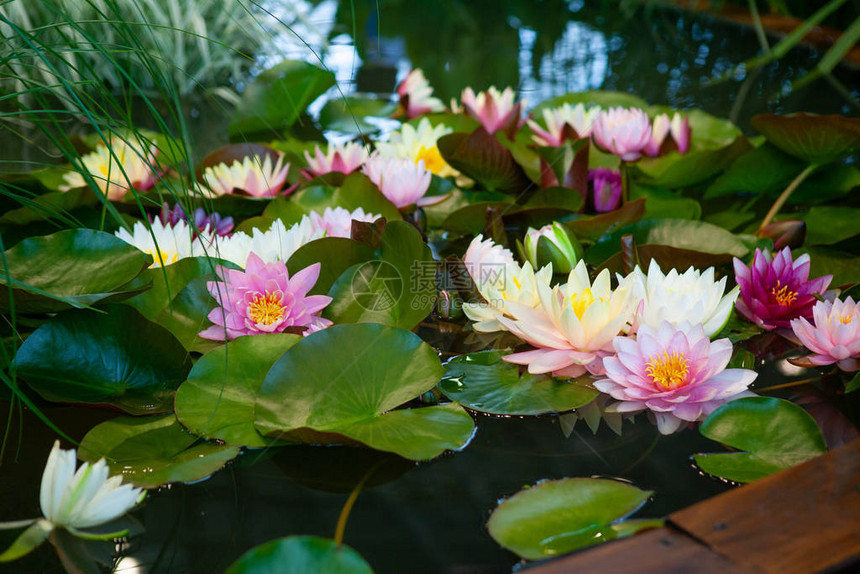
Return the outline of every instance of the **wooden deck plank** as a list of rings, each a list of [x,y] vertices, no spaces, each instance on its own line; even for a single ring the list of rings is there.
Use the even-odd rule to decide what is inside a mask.
[[[670,516],[671,523],[700,540],[718,553],[728,556],[736,563],[751,566],[768,573],[807,572],[821,571],[857,558],[860,553],[860,440],[802,464],[685,509]]]
[[[629,538],[602,545],[586,551],[527,569],[528,574],[565,574],[569,573],[584,574],[633,574],[652,573],[675,574],[753,574],[710,550],[690,537],[670,527],[664,527],[647,531]]]
[[[595,572],[630,573],[637,572],[700,573],[784,574],[832,571],[860,571],[860,439],[852,443],[802,464],[694,505],[671,515],[665,527],[600,546],[527,569],[530,574],[550,574]]]

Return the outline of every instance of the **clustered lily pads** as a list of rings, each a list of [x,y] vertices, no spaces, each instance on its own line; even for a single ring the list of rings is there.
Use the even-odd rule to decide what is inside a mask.
[[[329,102],[318,117],[322,127],[356,135],[347,143],[299,140],[288,131],[304,108],[335,81],[330,72],[288,61],[250,83],[228,129],[237,143],[210,152],[194,171],[167,149],[165,136],[116,134],[73,161],[61,179],[31,173],[28,185],[53,206],[114,212],[115,222],[28,237],[28,226],[53,216],[36,201],[0,216],[22,239],[4,253],[0,305],[17,338],[7,380],[15,396],[38,408],[31,399],[118,409],[125,413],[96,426],[83,439],[77,456],[112,477],[103,489],[124,489],[123,512],[138,502],[137,489],[203,479],[249,449],[339,444],[421,462],[467,447],[476,430],[473,412],[507,416],[578,416],[595,429],[600,417],[649,418],[663,435],[698,427],[703,435],[740,452],[695,455],[704,472],[736,482],[749,482],[827,451],[818,423],[798,405],[766,394],[755,367],[761,358],[789,358],[844,394],[856,390],[860,356],[860,303],[855,302],[860,269],[850,191],[860,180],[860,169],[844,159],[860,148],[860,120],[831,116],[757,116],[752,123],[761,136],[748,139],[735,125],[697,110],[670,110],[612,91],[569,94],[543,103],[526,115],[513,89],[465,90],[447,109],[417,69],[397,87],[397,104],[359,97]],[[525,559],[540,559],[661,524],[659,520],[624,520],[653,494],[609,479],[551,477],[500,502],[486,525],[492,538]],[[227,571],[239,573],[288,562],[295,571],[370,572],[370,565],[340,541],[293,535],[250,550]],[[63,499],[29,528],[0,560],[16,559],[60,528],[74,533],[92,523],[55,519],[76,503]],[[435,325],[460,325],[471,338],[444,362],[424,334]],[[50,460],[42,484],[91,480],[65,462],[62,478]],[[382,138],[372,118],[393,115],[403,123]],[[302,94],[288,110],[280,104],[283,93]],[[89,501],[95,517],[109,495]],[[820,205],[818,189],[827,186],[827,205]]]

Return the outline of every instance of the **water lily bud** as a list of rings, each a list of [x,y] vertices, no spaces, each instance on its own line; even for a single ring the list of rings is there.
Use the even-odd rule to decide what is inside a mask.
[[[805,239],[806,231],[806,223],[802,220],[782,220],[769,224],[760,230],[757,235],[764,238],[771,238],[774,242],[774,248],[778,250],[788,247],[793,249],[801,247]]]
[[[453,320],[462,316],[463,312],[462,306],[464,302],[456,292],[452,293],[447,290],[440,290],[436,302],[435,313],[438,318],[445,320]]]
[[[544,226],[539,230],[528,228],[524,241],[524,255],[534,268],[538,269],[551,262],[554,273],[569,273],[582,257],[583,249],[575,237],[560,223],[554,222],[553,224]]]

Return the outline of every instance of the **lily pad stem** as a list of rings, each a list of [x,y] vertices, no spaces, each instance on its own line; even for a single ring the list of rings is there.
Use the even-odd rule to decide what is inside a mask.
[[[356,500],[364,485],[371,476],[377,469],[381,463],[380,461],[368,470],[368,471],[360,481],[356,485],[350,494],[343,507],[339,516],[334,537],[334,541],[340,546],[342,544],[346,523],[352,508]]]
[[[810,164],[790,183],[773,204],[759,227],[758,232],[761,232],[773,219],[790,196],[795,190],[818,166],[817,164]]]

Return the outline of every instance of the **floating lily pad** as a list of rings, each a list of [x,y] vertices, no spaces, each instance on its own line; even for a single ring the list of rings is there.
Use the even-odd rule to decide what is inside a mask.
[[[743,192],[758,193],[769,195],[776,195],[788,185],[804,168],[803,164],[798,163],[796,158],[782,151],[772,144],[767,142],[738,157],[720,177],[716,179],[706,191],[704,198],[711,198]]]
[[[337,325],[309,335],[286,352],[274,365],[266,377],[256,403],[256,428],[261,434],[287,439],[308,435],[307,430],[319,438],[336,435],[415,460],[431,459],[448,449],[458,449],[468,442],[475,427],[471,417],[457,404],[401,410],[391,410],[432,389],[444,372],[435,351],[415,334],[404,330],[371,323]]]
[[[619,209],[589,217],[583,217],[565,223],[578,238],[595,240],[607,233],[641,220],[646,210],[645,199],[637,199],[623,204]]]
[[[108,403],[134,414],[161,412],[172,408],[173,392],[186,377],[191,367],[190,357],[178,340],[163,327],[146,319],[136,310],[124,305],[114,305],[105,308],[106,314],[82,310],[72,310],[59,315],[40,327],[23,342],[15,358],[15,367],[19,376],[47,400],[76,403]]]
[[[271,444],[272,440],[261,437],[254,428],[254,407],[257,395],[270,368],[286,351],[301,339],[300,335],[286,334],[266,334],[240,337],[207,353],[197,361],[186,380],[176,392],[175,405],[176,416],[182,424],[199,436],[210,439],[218,439],[232,445],[254,447],[263,447]]]
[[[246,88],[231,118],[228,130],[230,137],[267,131],[277,130],[291,126],[310,103],[336,83],[334,73],[301,61],[287,60],[265,71],[255,78]]]
[[[846,117],[839,115],[826,115],[822,116],[804,113],[798,113],[789,115],[763,114],[752,117],[751,126],[764,135],[772,143],[786,153],[810,163],[819,165],[833,162],[848,156],[860,148],[860,119]]]
[[[206,274],[192,279],[173,299],[169,307],[165,308],[157,318],[156,322],[168,329],[181,343],[189,351],[204,352],[217,343],[199,337],[199,333],[210,325],[208,314],[215,307],[216,302],[207,289],[207,282],[215,280],[214,274]]]
[[[124,286],[152,263],[150,257],[111,234],[88,229],[61,230],[48,236],[25,239],[5,253],[5,263],[8,269],[0,269],[0,309],[7,313],[13,306],[18,313],[56,312],[63,309],[87,307],[98,303],[131,297],[140,290]],[[9,283],[13,287],[11,301],[8,287]]]
[[[559,107],[566,103],[573,105],[580,103],[598,105],[606,109],[613,107],[638,108],[645,109],[649,105],[642,99],[629,93],[600,90],[591,90],[582,92],[570,93],[547,100],[535,107],[533,114],[537,117],[542,117],[542,110]]]
[[[310,265],[317,263],[321,264],[319,278],[309,293],[310,295],[327,294],[334,283],[347,269],[359,263],[367,261],[373,258],[374,250],[370,245],[352,239],[337,237],[326,237],[305,244],[292,254],[287,262],[287,267],[291,275]]]
[[[613,524],[634,512],[644,504],[652,493],[619,481],[589,478],[567,478],[559,480],[547,480],[525,489],[502,501],[492,513],[487,525],[490,534],[500,545],[526,559],[535,560],[564,553],[632,533],[637,530],[634,526],[647,527],[659,526],[663,521],[633,521],[633,528],[625,528],[625,523]]]
[[[806,245],[830,245],[860,235],[860,208],[855,208],[843,206],[814,206],[803,218],[806,224]]]
[[[397,109],[397,104],[389,100],[384,100],[367,95],[357,96],[350,96],[333,98],[324,105],[319,115],[319,121],[323,129],[358,135],[371,133],[379,131],[379,125],[369,122],[365,118],[388,119]]]
[[[749,252],[749,248],[738,237],[722,228],[707,222],[678,219],[649,219],[616,230],[587,250],[585,258],[589,264],[598,265],[621,250],[620,238],[624,235],[631,234],[637,245],[661,245],[713,254],[724,254],[736,257],[743,257]]]
[[[214,272],[214,267],[219,261],[198,257],[184,258],[168,266],[146,269],[128,286],[151,286],[146,291],[124,302],[135,308],[148,319],[155,320],[169,307],[171,303],[193,279]]]
[[[334,299],[324,311],[324,315],[337,323],[372,322],[412,329],[429,314],[435,304],[436,294],[435,278],[436,263],[429,248],[424,242],[419,232],[410,224],[400,221],[388,223],[383,233],[380,259],[358,264],[348,269],[334,284],[328,294]]]
[[[837,286],[849,284],[860,283],[860,258],[853,254],[834,249],[822,247],[804,248],[803,252],[810,254],[810,277],[817,277],[829,274],[833,275],[832,285]]]
[[[22,193],[16,199],[24,206],[5,212],[0,219],[0,223],[20,226],[37,221],[54,218],[64,220],[69,212],[80,207],[96,205],[99,201],[96,195],[86,186],[65,191],[54,191],[31,198]]]
[[[684,197],[676,193],[664,189],[636,186],[631,188],[631,197],[637,199],[641,197],[646,199],[646,216],[650,219],[662,219],[671,218],[696,220],[701,218],[702,208],[698,201],[688,197]]]
[[[750,397],[735,400],[717,409],[701,424],[700,431],[706,437],[736,449],[749,452],[710,454],[698,454],[694,456],[697,465],[707,473],[738,482],[749,482],[803,462],[827,451],[826,444],[815,420],[802,408],[786,400],[766,397]]]
[[[289,536],[267,542],[248,551],[244,554],[226,570],[224,574],[303,574],[314,573],[337,574],[373,574],[372,570],[365,560],[350,547],[325,538],[310,536]]]
[[[467,408],[492,414],[505,415],[535,415],[568,411],[591,402],[599,394],[596,390],[568,381],[558,381],[547,375],[520,374],[518,366],[501,360],[506,353],[498,351],[487,351],[455,357],[447,363],[445,374],[439,385],[440,390],[450,399],[458,402]]]
[[[741,135],[732,144],[722,148],[691,151],[684,154],[673,152],[660,157],[650,158],[644,158],[635,164],[637,170],[646,176],[645,180],[650,185],[672,189],[686,187],[701,183],[716,175],[743,154],[753,148]]]
[[[498,201],[480,202],[467,205],[451,213],[444,221],[441,226],[444,229],[455,233],[470,234],[474,235],[482,232],[486,224],[487,215],[487,211],[491,209],[497,210],[504,215],[513,215],[520,211],[521,207],[510,200],[505,201]]]
[[[440,137],[437,143],[439,151],[449,165],[480,183],[488,191],[521,192],[533,185],[521,167],[515,161],[510,151],[492,135],[487,132],[482,126],[470,134],[456,132]]]
[[[173,482],[193,482],[207,477],[222,467],[239,454],[239,448],[207,442],[198,443],[199,439],[185,430],[171,413],[152,417],[120,417],[101,423],[88,432],[82,441],[77,456],[84,461],[93,462],[104,457],[112,474],[122,474],[123,481],[140,487],[151,488]]]

